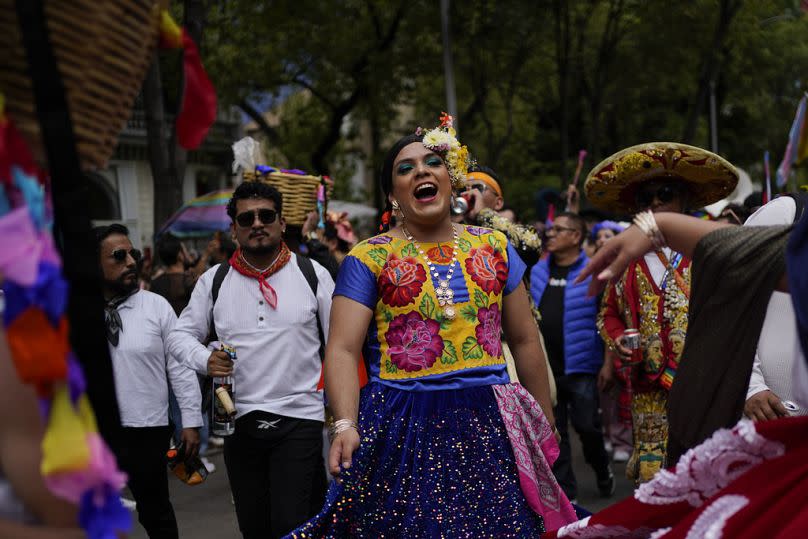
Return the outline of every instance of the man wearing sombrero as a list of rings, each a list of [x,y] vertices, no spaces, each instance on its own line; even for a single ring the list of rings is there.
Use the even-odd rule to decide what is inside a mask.
[[[639,483],[648,481],[665,465],[668,436],[666,407],[669,391],[681,359],[686,334],[691,273],[690,260],[664,246],[652,251],[632,263],[620,278],[606,289],[597,324],[605,343],[617,353],[615,369],[622,373],[632,394],[631,406],[634,430],[634,452],[627,466],[627,476]],[[631,147],[616,153],[595,167],[586,179],[585,190],[592,205],[617,214],[637,213],[635,220],[642,220],[648,212],[683,212],[687,209],[697,209],[722,199],[733,190],[737,182],[737,172],[729,162],[711,152],[684,144],[656,142]],[[629,328],[639,331],[639,348],[632,350],[624,334]]]

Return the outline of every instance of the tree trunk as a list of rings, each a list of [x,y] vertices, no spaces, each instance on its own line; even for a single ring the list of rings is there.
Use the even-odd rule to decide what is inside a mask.
[[[744,0],[721,0],[719,14],[712,40],[709,47],[705,52],[702,62],[695,101],[690,109],[682,137],[682,142],[689,144],[693,142],[698,126],[699,119],[705,107],[711,86],[715,82],[720,66],[720,55],[732,21],[742,4]]]
[[[147,147],[153,180],[154,228],[155,234],[162,225],[182,203],[182,193],[181,184],[177,185],[176,177],[171,175],[176,173],[176,168],[170,164],[172,157],[168,142],[173,139],[168,135],[159,62],[156,53],[143,84],[143,97],[147,136]]]
[[[567,159],[569,152],[569,80],[570,70],[569,53],[570,47],[569,18],[569,6],[565,0],[555,0],[554,5],[556,53],[556,60],[558,72],[559,110],[559,131],[560,145],[559,187],[563,190],[566,186],[569,179],[568,174]]]
[[[154,232],[158,232],[160,228],[183,203],[183,189],[187,158],[187,151],[178,144],[175,126],[166,124],[166,118],[162,84],[158,58],[155,56],[143,86],[144,102],[146,119],[148,152],[153,179],[154,203]],[[205,8],[203,0],[184,0],[184,25],[189,35],[201,49],[202,33],[205,21]],[[185,81],[181,80],[180,89],[184,87]],[[182,59],[178,68],[182,71]],[[182,105],[181,100],[177,112]]]

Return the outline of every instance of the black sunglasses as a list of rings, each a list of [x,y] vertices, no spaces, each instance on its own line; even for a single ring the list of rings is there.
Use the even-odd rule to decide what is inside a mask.
[[[663,204],[671,202],[675,198],[680,195],[681,190],[678,186],[670,185],[662,185],[654,189],[642,189],[637,193],[636,200],[639,207],[646,208],[651,206],[655,198],[658,198]]]
[[[274,209],[258,209],[260,210],[249,211],[241,213],[236,216],[236,221],[238,225],[245,228],[252,226],[255,220],[255,216],[257,213],[258,218],[263,225],[267,225],[273,223],[276,219],[278,214]]]
[[[118,249],[112,252],[111,255],[114,259],[116,261],[120,263],[125,261],[127,257],[127,254],[132,257],[135,262],[139,262],[142,257],[142,252],[134,248],[128,251],[124,249]]]
[[[485,184],[481,183],[477,183],[473,184],[469,184],[463,189],[459,192],[468,192],[472,190],[476,190],[480,192],[480,193],[484,193],[488,188],[489,187]]]

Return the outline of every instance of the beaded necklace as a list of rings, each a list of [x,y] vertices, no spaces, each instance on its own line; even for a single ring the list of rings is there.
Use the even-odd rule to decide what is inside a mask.
[[[452,259],[445,279],[440,279],[440,276],[431,260],[421,247],[420,245],[409,232],[406,227],[402,226],[403,233],[406,237],[414,246],[426,263],[430,272],[438,282],[436,293],[439,305],[443,308],[443,313],[446,318],[450,320],[454,319],[456,315],[456,311],[453,302],[453,297],[454,293],[450,286],[450,282],[457,265],[457,255],[459,248],[459,236],[457,231],[453,225],[452,229],[454,242]]]

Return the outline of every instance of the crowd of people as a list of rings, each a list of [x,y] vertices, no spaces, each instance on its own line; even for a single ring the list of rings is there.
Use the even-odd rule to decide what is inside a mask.
[[[536,537],[548,531],[560,537],[675,536],[718,522],[733,529],[754,520],[744,508],[762,501],[746,479],[781,456],[805,452],[802,420],[769,421],[807,414],[802,375],[805,315],[791,299],[803,282],[785,262],[785,243],[793,226],[790,260],[804,259],[805,195],[782,196],[759,208],[728,206],[714,222],[685,215],[728,196],[738,177],[732,164],[703,149],[672,143],[650,143],[622,150],[592,169],[585,184],[587,199],[605,218],[593,221],[581,212],[578,189],[571,185],[561,205],[538,227],[518,223],[505,198],[507,184],[493,169],[472,163],[446,116],[439,127],[400,138],[389,150],[380,176],[386,203],[380,233],[360,242],[346,216],[312,211],[301,227],[286,224],[283,192],[261,177],[239,184],[226,208],[231,230],[216,235],[198,257],[169,232],[156,240],[156,264],[146,269],[123,224],[95,228],[97,261],[103,278],[104,317],[123,434],[116,451],[140,522],[151,538],[178,538],[178,526],[170,499],[166,451],[177,446],[187,466],[199,454],[208,474],[217,470],[204,456],[210,446],[220,446],[242,537]],[[592,516],[579,504],[571,447],[572,430],[576,431],[599,494],[608,498],[616,492],[612,461],[626,462],[626,473],[638,488],[636,496]],[[210,414],[218,395],[210,380],[232,378],[235,432],[221,437],[211,436]],[[680,478],[704,454],[724,450],[746,464],[731,472],[702,462],[698,485]],[[785,519],[779,537],[789,537],[794,522]],[[755,305],[754,313],[739,321],[745,308]],[[788,469],[793,483],[803,477]]]

